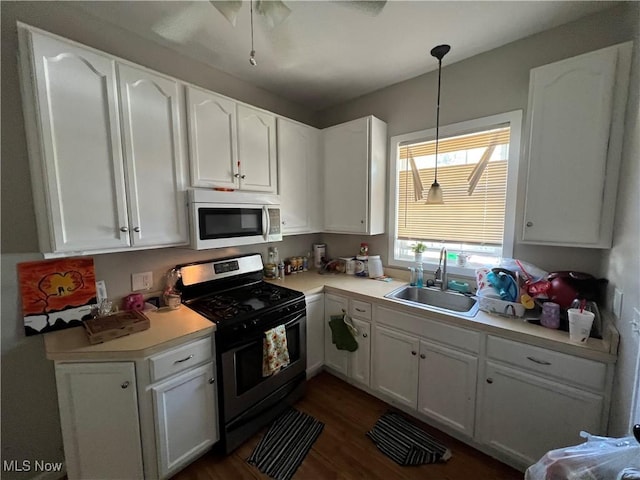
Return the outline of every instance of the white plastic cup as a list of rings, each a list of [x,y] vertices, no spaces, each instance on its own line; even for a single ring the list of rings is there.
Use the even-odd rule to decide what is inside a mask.
[[[586,310],[580,311],[580,309],[568,309],[568,316],[570,340],[573,343],[577,343],[582,344],[586,343],[589,337],[593,322],[595,317],[594,313]]]

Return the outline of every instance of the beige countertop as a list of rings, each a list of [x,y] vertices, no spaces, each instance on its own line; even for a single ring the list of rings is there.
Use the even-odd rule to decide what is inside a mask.
[[[515,318],[505,318],[480,311],[472,318],[446,314],[404,304],[395,300],[384,298],[386,294],[408,283],[406,280],[400,279],[387,282],[342,274],[329,274],[321,275],[313,271],[286,276],[283,280],[269,280],[272,282],[303,292],[307,295],[323,292],[341,294],[357,297],[361,300],[383,305],[415,315],[422,315],[459,326],[497,334],[512,339],[603,362],[616,363],[619,335],[610,322],[606,322],[604,339],[590,338],[586,345],[577,345],[570,342],[568,332],[550,329]],[[604,312],[604,319],[608,318]]]
[[[59,361],[98,360],[105,360],[141,358],[196,338],[210,334],[214,331],[215,327],[213,323],[182,304],[178,309],[173,310],[165,309],[144,312],[150,320],[150,328],[146,330],[98,344],[90,345],[84,327],[78,327],[46,333],[44,340],[47,359]]]

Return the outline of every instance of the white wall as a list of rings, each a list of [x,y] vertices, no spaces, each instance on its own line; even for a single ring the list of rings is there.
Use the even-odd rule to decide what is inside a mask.
[[[613,435],[621,436],[630,434],[632,425],[640,422],[640,372],[638,368],[640,357],[640,334],[633,333],[631,323],[634,308],[640,310],[640,115],[640,3],[634,2],[629,16],[635,19],[635,40],[628,105],[626,114],[625,131],[614,231],[613,247],[605,256],[603,264],[602,275],[609,279],[608,296],[610,300],[616,287],[623,292],[622,314],[615,324],[621,336],[614,388],[614,401],[612,405],[610,428]],[[636,403],[635,412],[631,414],[634,406],[631,402],[635,399]]]

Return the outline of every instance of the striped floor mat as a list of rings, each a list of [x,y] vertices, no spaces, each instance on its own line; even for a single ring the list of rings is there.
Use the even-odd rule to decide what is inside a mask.
[[[322,431],[324,424],[310,416],[294,409],[290,409],[277,418],[272,424],[265,435],[257,445],[247,461],[258,468],[261,472],[277,480],[290,480],[302,462],[315,441]]]
[[[376,423],[371,431],[366,434],[374,443],[379,450],[400,465],[417,465],[449,460],[452,453],[435,439],[407,420],[399,414],[392,412],[387,412]]]

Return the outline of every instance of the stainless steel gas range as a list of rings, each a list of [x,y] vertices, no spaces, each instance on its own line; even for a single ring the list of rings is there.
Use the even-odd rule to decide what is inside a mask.
[[[220,380],[218,389],[219,415],[222,445],[228,454],[304,395],[306,380],[306,305],[303,293],[264,281],[261,254],[249,254],[176,266],[181,278],[176,286],[182,293],[182,302],[216,324],[215,338],[217,371]],[[264,333],[281,325],[285,325],[287,345],[290,361],[289,365],[273,375],[262,377]]]

